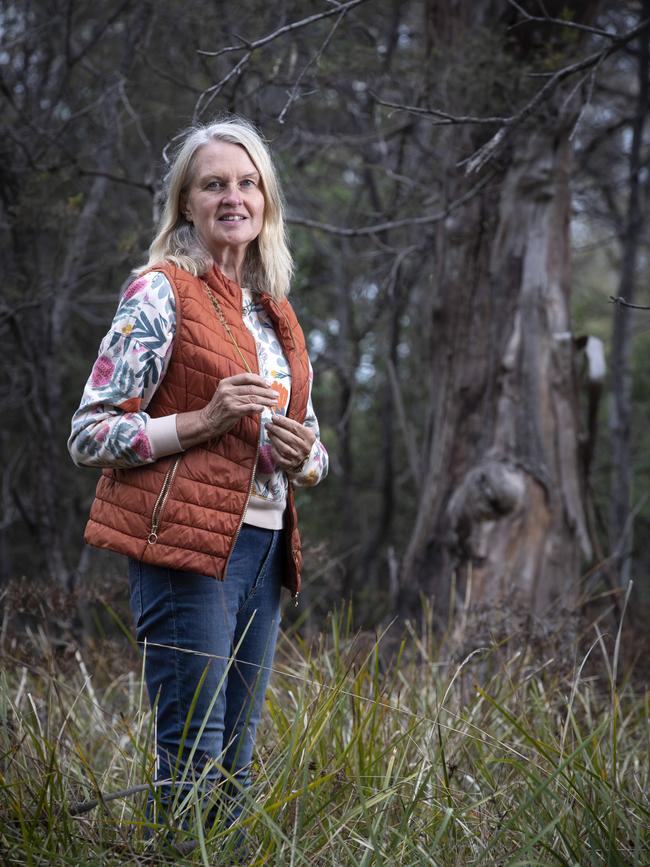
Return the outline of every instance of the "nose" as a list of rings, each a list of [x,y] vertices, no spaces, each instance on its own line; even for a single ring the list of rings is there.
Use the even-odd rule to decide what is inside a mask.
[[[241,193],[236,182],[233,182],[228,184],[224,191],[223,204],[240,204],[242,200]]]

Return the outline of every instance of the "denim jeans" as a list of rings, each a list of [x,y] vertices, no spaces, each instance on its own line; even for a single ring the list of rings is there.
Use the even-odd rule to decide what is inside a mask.
[[[227,824],[235,821],[243,810],[241,791],[250,785],[250,764],[276,644],[279,623],[282,576],[282,531],[272,531],[244,524],[232,553],[224,581],[191,572],[178,571],[129,560],[130,598],[137,639],[145,655],[145,677],[150,701],[156,712],[156,780],[171,780],[158,791],[161,805],[172,813],[195,782],[203,794],[227,789]],[[222,785],[222,767],[236,782]],[[216,814],[214,807],[206,822],[212,823]]]

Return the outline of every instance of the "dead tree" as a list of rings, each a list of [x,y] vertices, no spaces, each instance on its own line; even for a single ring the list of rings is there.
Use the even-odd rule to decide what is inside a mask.
[[[574,79],[565,85],[558,70],[553,86],[528,97],[525,108],[505,119],[494,117],[488,140],[478,124],[440,112],[431,118],[466,124],[450,143],[448,195],[458,197],[466,182],[466,167],[493,173],[480,193],[440,229],[444,254],[431,288],[430,314],[432,318],[431,378],[427,397],[430,407],[430,440],[426,449],[421,498],[401,570],[401,610],[412,613],[419,592],[434,596],[444,608],[453,578],[458,588],[470,582],[472,602],[517,605],[536,616],[576,602],[582,563],[591,555],[578,461],[578,405],[570,314],[569,236],[571,160],[571,137],[583,99]],[[444,3],[428,3],[429,28],[435,45],[473,43],[479,27],[495,29],[514,22],[495,15],[489,3],[458,4],[451,14]],[[514,66],[530,72],[527,58],[547,39],[557,39],[568,70],[575,61],[574,42],[553,34],[554,22],[530,19],[503,33],[504,48]],[[572,4],[574,26],[588,28],[597,4]],[[536,4],[513,4],[523,15]],[[557,4],[545,4],[547,16]]]

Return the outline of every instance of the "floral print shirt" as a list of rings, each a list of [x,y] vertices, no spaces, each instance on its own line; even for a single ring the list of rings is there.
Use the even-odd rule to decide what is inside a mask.
[[[68,444],[71,456],[77,465],[101,467],[130,467],[150,463],[165,455],[181,451],[175,428],[175,416],[152,418],[145,411],[167,370],[172,351],[176,324],[175,296],[165,274],[153,271],[141,276],[129,285],[122,297],[110,329],[101,343],[98,356],[85,387],[80,405],[72,420],[72,429]],[[265,311],[249,290],[243,289],[243,320],[256,341],[260,375],[270,382],[280,397],[276,411],[285,415],[290,397],[291,375],[272,323]],[[263,500],[271,510],[284,510],[289,479],[284,472],[274,469],[264,457],[269,443],[264,424],[272,417],[269,410],[261,416],[260,457],[254,483],[253,497]],[[290,475],[295,485],[316,485],[328,472],[328,454],[320,439],[320,432],[311,397],[312,368],[310,364],[310,395],[304,424],[315,432],[316,439],[308,459],[300,473]]]

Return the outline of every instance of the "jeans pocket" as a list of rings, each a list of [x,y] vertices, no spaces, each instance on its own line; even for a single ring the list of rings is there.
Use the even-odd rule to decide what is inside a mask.
[[[274,558],[277,550],[279,538],[282,531],[269,531],[270,537],[267,551],[263,556],[248,597],[249,599],[259,591],[264,585],[265,579],[267,578],[269,571],[273,571]]]
[[[139,561],[133,559],[129,559],[129,577],[130,599],[130,606],[133,619],[136,628],[138,627],[142,618],[143,609],[142,596],[141,565]]]

